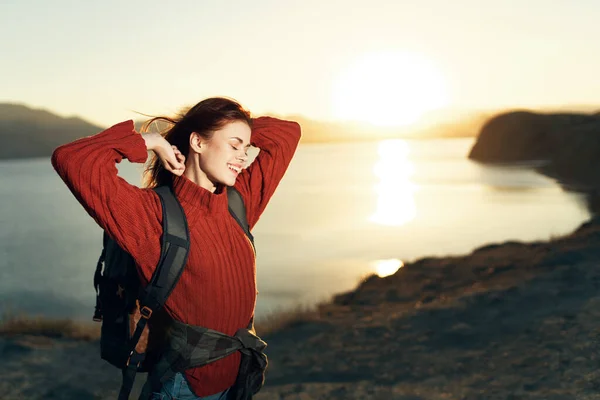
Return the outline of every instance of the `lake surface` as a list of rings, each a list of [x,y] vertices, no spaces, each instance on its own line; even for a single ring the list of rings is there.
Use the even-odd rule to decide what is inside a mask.
[[[463,254],[490,242],[545,239],[570,232],[590,217],[581,195],[564,191],[552,180],[523,167],[490,167],[471,162],[466,157],[474,139],[441,139],[437,140],[394,140],[366,143],[301,145],[286,175],[254,231],[258,253],[257,266],[259,296],[256,317],[300,304],[310,304],[355,287],[361,278],[373,273],[384,275],[392,273],[404,263],[425,256]],[[74,198],[52,168],[49,158],[0,162],[0,308],[56,316],[91,319],[95,298],[92,277],[101,248],[101,231]],[[141,166],[125,163],[118,167],[123,177],[136,185],[140,180]]]

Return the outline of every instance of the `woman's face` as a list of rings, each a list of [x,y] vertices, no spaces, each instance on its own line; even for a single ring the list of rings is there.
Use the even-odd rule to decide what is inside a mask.
[[[215,132],[210,140],[203,141],[199,164],[200,168],[207,176],[209,180],[215,184],[222,184],[228,186],[233,186],[239,173],[245,168],[248,158],[247,152],[250,145],[251,129],[245,121],[234,121],[228,123],[222,128]]]

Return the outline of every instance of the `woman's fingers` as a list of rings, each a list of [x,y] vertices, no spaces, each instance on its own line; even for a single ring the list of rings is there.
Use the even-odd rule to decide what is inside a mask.
[[[181,153],[177,147],[173,145],[172,147],[175,155],[178,162],[183,163],[185,163],[185,156]]]
[[[175,175],[180,176],[184,174],[185,168],[185,158],[182,153],[178,150],[176,146],[171,145],[163,138],[164,141],[162,146],[156,149],[155,152],[161,161],[165,169]]]
[[[178,176],[182,175],[185,169],[185,165],[184,163],[185,159],[179,150],[175,146],[171,146],[171,151],[167,153],[163,159],[163,164],[165,168],[170,172]]]
[[[178,176],[181,176],[185,170],[185,166],[183,163],[176,161],[169,160],[165,160],[163,164],[165,168],[166,169],[170,172]]]

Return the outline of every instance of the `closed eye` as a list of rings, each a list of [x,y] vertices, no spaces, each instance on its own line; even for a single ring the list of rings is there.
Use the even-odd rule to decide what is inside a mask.
[[[240,149],[232,145],[230,145],[234,150],[238,151]],[[248,152],[246,150],[245,155],[246,156],[248,156]]]

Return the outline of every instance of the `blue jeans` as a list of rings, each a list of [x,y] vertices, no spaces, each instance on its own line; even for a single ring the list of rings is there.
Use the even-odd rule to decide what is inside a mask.
[[[191,390],[188,385],[187,381],[182,373],[177,373],[174,377],[164,383],[161,391],[152,393],[151,400],[219,400],[226,400],[229,389],[219,393],[203,397],[197,397]]]

